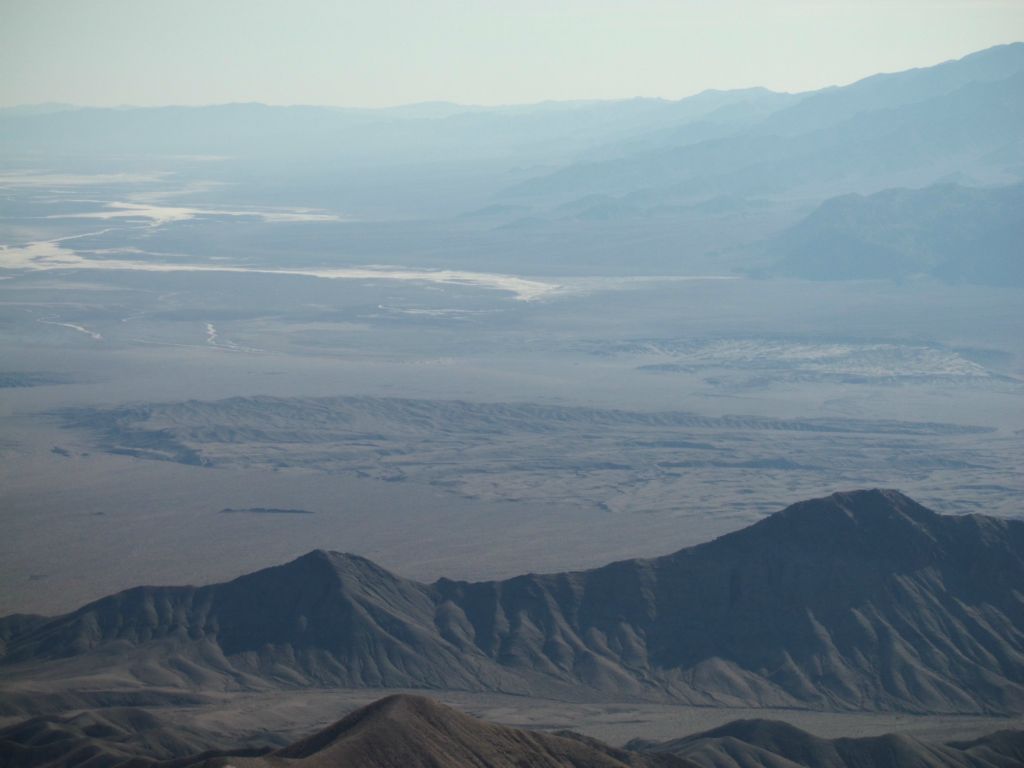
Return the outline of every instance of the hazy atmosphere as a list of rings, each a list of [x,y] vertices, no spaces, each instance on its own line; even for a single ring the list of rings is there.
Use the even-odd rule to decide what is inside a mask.
[[[0,7],[0,766],[17,768],[505,766],[807,768],[1002,768],[1024,764],[1024,3],[1010,2],[331,2],[5,2]]]
[[[355,2],[296,0],[289,2],[122,0],[3,0],[0,30],[0,105],[65,102],[89,106],[203,104],[230,102],[376,107],[431,101],[488,105],[588,99],[682,98],[709,88],[732,89],[759,86],[789,93],[845,84],[873,74],[925,66],[1024,37],[1024,8],[1018,0],[782,0],[774,3],[755,0],[525,0],[515,3],[455,0]]]

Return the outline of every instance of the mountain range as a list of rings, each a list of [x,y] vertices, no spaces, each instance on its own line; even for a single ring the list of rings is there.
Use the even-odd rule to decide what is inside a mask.
[[[894,491],[855,491],[795,504],[743,530],[664,557],[622,561],[589,571],[525,575],[503,581],[418,583],[391,573],[359,556],[321,551],[221,584],[199,587],[137,587],[52,618],[18,615],[0,620],[0,676],[12,681],[82,676],[106,679],[112,674],[144,684],[187,688],[330,686],[483,690],[574,698],[595,696],[678,701],[692,704],[961,713],[1024,712],[1024,522],[977,515],[941,516]]]

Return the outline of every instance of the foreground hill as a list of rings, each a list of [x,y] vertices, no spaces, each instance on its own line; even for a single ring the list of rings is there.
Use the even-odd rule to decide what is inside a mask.
[[[596,768],[618,768],[626,766],[666,766],[693,767],[693,762],[671,755],[644,755],[613,749],[595,741],[569,735],[553,735],[510,728],[484,722],[423,697],[399,695],[385,698],[357,711],[326,729],[267,756],[266,766],[274,765],[282,758],[313,768],[321,766],[385,766],[416,768],[458,768],[473,766],[496,768],[524,766],[592,766]]]
[[[792,706],[848,710],[905,710],[935,712],[1024,712],[1024,523],[980,516],[942,517],[894,491],[858,491],[796,504],[746,529],[658,559],[623,561],[593,570],[474,583],[444,580],[428,585],[397,577],[361,557],[316,551],[290,563],[209,587],[136,587],[53,619],[17,616],[0,620],[0,674],[11,682],[112,674],[151,685],[194,687],[323,685],[488,690],[572,697],[607,696],[673,700],[702,705]]]
[[[874,767],[898,768],[913,766],[932,768],[990,768],[1024,765],[1024,731],[1000,731],[968,743],[930,744],[906,735],[888,734],[875,737],[826,739],[817,737],[784,722],[763,720],[739,720],[709,731],[660,744],[633,742],[627,746],[651,754],[671,754],[689,759],[698,765],[720,768],[845,768]]]
[[[116,768],[185,768],[189,766],[260,768],[307,767],[356,768],[511,768],[516,767],[633,768],[856,768],[862,766],[897,768],[1008,768],[1024,762],[1024,731],[1001,731],[967,743],[932,744],[907,736],[890,734],[869,738],[821,739],[783,722],[759,720],[734,721],[716,729],[662,743],[634,741],[621,750],[571,732],[550,733],[518,729],[485,722],[422,696],[394,695],[379,700],[302,739],[282,747],[267,746],[201,750],[152,715],[140,710],[114,710],[84,713],[72,718],[38,718],[0,730],[0,764],[8,768]]]
[[[523,765],[533,768],[697,768],[694,762],[669,753],[642,753],[617,749],[572,733],[552,734],[522,730],[484,722],[427,698],[395,694],[382,699],[301,740],[275,750],[268,746],[222,750],[196,748],[150,714],[139,710],[87,713],[71,718],[38,718],[0,730],[0,764],[7,768],[116,768],[214,766],[243,766],[247,768],[278,768],[285,766],[348,768],[516,768]]]

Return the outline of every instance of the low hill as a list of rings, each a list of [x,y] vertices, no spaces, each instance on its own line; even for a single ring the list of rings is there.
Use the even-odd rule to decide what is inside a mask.
[[[906,735],[888,734],[875,737],[826,739],[817,737],[784,722],[754,719],[734,721],[716,729],[660,744],[645,744],[634,742],[628,745],[648,753],[669,754],[687,758],[702,766],[738,768],[898,768],[914,766],[933,768],[1007,768],[1024,764],[1024,731],[1001,731],[968,743],[930,744]]]
[[[397,768],[497,768],[574,766],[600,768],[621,768],[625,766],[666,766],[692,767],[693,763],[675,756],[655,754],[645,755],[613,749],[595,741],[578,737],[526,731],[484,722],[424,697],[399,695],[385,698],[353,713],[332,726],[269,756],[267,766],[282,758],[310,768],[333,766],[385,766]]]
[[[199,762],[224,753],[212,747],[209,734],[192,732],[185,728],[172,726],[149,711],[135,708],[113,707],[84,711],[69,717],[49,716],[32,718],[0,729],[0,764],[6,768],[70,768],[87,765],[91,768],[112,768],[119,766],[140,768],[161,763],[168,768]],[[236,748],[230,751],[230,755],[241,757],[263,755],[272,748],[263,746],[255,748]]]
[[[290,563],[216,585],[201,587],[140,587],[97,601],[69,614],[47,620],[16,617],[0,620],[0,637],[7,638],[0,673],[9,682],[112,673],[147,684],[193,688],[327,685],[482,690],[574,697],[595,695],[680,701],[699,705],[792,706],[840,710],[905,710],[923,712],[1022,712],[1024,701],[1024,522],[974,515],[940,516],[895,491],[846,492],[796,504],[740,531],[661,558],[623,561],[592,570],[471,583],[443,579],[429,586],[399,577],[358,556],[315,551]]]

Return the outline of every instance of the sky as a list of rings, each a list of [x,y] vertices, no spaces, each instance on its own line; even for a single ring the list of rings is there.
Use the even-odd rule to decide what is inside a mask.
[[[449,101],[468,104],[507,104],[555,100],[645,97],[680,98],[706,89],[763,86],[782,91],[798,91],[851,82],[871,74],[933,64],[997,44],[1024,40],[1024,0],[286,0],[0,0],[0,106],[60,102],[84,105],[150,105],[249,102],[375,107],[429,101]]]

